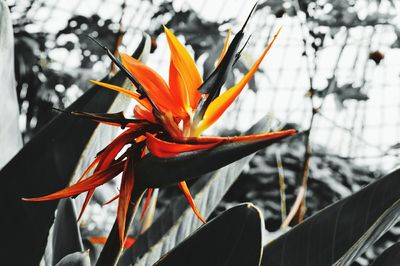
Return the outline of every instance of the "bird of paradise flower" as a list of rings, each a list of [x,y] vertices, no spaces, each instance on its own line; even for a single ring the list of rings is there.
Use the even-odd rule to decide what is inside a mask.
[[[196,206],[186,183],[187,179],[215,170],[286,137],[295,134],[295,130],[290,130],[246,136],[230,137],[201,137],[202,132],[215,123],[234,101],[255,73],[280,32],[279,30],[246,75],[238,83],[221,94],[221,89],[229,72],[238,59],[243,48],[238,51],[240,43],[244,36],[244,29],[256,7],[253,7],[252,11],[241,29],[229,43],[230,33],[229,32],[215,69],[207,79],[203,81],[193,59],[185,48],[168,28],[164,27],[165,33],[171,53],[168,83],[150,67],[124,53],[120,53],[121,63],[107,48],[103,47],[114,62],[133,84],[135,91],[110,84],[97,81],[92,82],[103,87],[122,93],[138,101],[133,111],[136,119],[127,119],[121,114],[99,114],[80,112],[74,112],[75,115],[86,117],[101,123],[127,128],[99,153],[75,184],[49,195],[35,198],[25,198],[26,201],[44,201],[76,196],[87,191],[86,198],[80,213],[79,219],[97,187],[109,181],[121,173],[122,177],[119,194],[109,201],[118,199],[117,216],[118,233],[121,247],[125,241],[128,223],[127,216],[129,205],[132,200],[137,207],[141,197],[131,195],[142,195],[147,189],[147,195],[144,206],[144,213],[149,202],[153,189],[177,183],[197,217],[204,223],[206,222]],[[124,153],[119,155],[125,149]]]

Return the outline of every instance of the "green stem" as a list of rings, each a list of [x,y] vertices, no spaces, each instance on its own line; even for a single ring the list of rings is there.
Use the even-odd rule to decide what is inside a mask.
[[[121,253],[124,247],[120,245],[120,241],[118,231],[118,224],[116,219],[113,226],[108,238],[97,261],[96,266],[108,266],[117,264]],[[142,197],[144,193],[144,189],[136,189],[132,192],[131,203],[129,206],[127,211],[126,220],[125,234],[126,236],[130,226],[136,213]]]

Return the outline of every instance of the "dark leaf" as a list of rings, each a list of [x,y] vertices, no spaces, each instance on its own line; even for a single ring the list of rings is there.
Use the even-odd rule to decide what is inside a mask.
[[[83,245],[80,233],[77,222],[77,218],[74,203],[70,198],[66,198],[59,201],[57,212],[54,224],[53,235],[53,249],[52,247],[53,255],[53,264],[57,263],[63,258],[69,254],[76,252],[83,252]]]
[[[38,264],[43,254],[47,239],[48,232],[53,222],[57,201],[38,203],[29,203],[21,201],[21,197],[32,197],[49,194],[67,186],[89,141],[98,123],[59,114],[40,131],[0,172],[2,183],[0,187],[1,207],[7,214],[7,218],[1,220],[2,236],[8,243],[1,252],[1,261],[7,265],[27,265]],[[114,91],[104,89],[98,86],[94,86],[66,109],[69,113],[72,110],[80,110],[86,112],[95,112],[104,113],[108,111],[117,95]],[[124,76],[119,73],[110,80],[103,80],[121,86],[125,80]],[[20,245],[22,239],[25,245],[30,247],[24,251],[24,256],[20,256],[20,250],[16,248]]]
[[[385,232],[392,227],[399,218],[398,214],[400,210],[400,191],[396,189],[400,184],[400,170],[396,170],[390,174],[367,186],[358,192],[324,209],[269,244],[264,248],[262,265],[271,266],[278,265],[282,266],[297,265],[349,265],[371,245]]]
[[[160,259],[155,265],[213,265],[258,265],[261,258],[262,246],[261,239],[263,227],[263,218],[261,212],[253,205],[248,203],[236,206],[226,211],[200,228],[180,244]]]
[[[60,262],[55,265],[57,266],[90,266],[91,264],[90,265],[89,251],[84,251],[86,252],[76,252],[68,255],[63,258]]]
[[[125,118],[123,112],[113,113],[94,113],[84,112],[74,111],[69,114],[89,119],[95,121],[102,122],[106,122],[118,124],[123,128],[126,127],[127,124],[132,123],[137,123],[144,122],[144,120],[133,119],[129,119]]]
[[[0,169],[15,155],[22,146],[22,140],[18,125],[19,115],[19,109],[15,87],[14,66],[14,44],[13,31],[10,14],[7,6],[5,2],[1,0],[0,5],[0,59],[1,57],[0,65],[0,74],[2,85],[0,101],[2,108],[0,115],[0,121],[1,125],[0,130],[0,147],[3,147],[0,156]]]
[[[396,143],[396,144],[391,145],[388,150],[393,150],[400,149],[400,143]]]
[[[384,251],[371,265],[372,266],[400,266],[400,243],[396,243]]]

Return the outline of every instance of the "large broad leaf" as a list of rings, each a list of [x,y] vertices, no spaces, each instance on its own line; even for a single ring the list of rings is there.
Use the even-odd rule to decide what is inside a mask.
[[[399,220],[400,206],[400,190],[396,188],[400,187],[400,170],[397,170],[367,186],[358,192],[326,208],[267,245],[264,249],[262,265],[269,266],[278,265],[282,266],[297,265],[349,265],[371,245],[385,232],[393,226],[395,222]]]
[[[371,265],[372,266],[389,266],[387,265],[394,266],[400,266],[400,243],[396,243],[384,251]]]
[[[75,252],[66,256],[60,260],[60,262],[55,265],[57,266],[90,266],[91,264],[90,265],[89,251],[84,251],[86,252]]]
[[[219,216],[203,226],[171,251],[155,264],[159,266],[176,265],[209,266],[232,265],[259,265],[261,259],[262,249],[262,231],[264,226],[262,214],[254,205],[248,203],[236,206],[226,211]]]
[[[60,260],[69,254],[76,252],[83,252],[83,245],[80,233],[77,222],[77,218],[75,208],[73,201],[69,197],[64,199],[60,200],[57,208],[57,212],[54,224],[53,232],[52,249],[52,264],[58,263]]]
[[[191,233],[197,229],[201,224],[199,220],[194,214],[185,197],[181,196],[172,202],[147,231],[138,238],[134,245],[123,254],[119,261],[119,265],[128,265],[132,264],[139,265],[151,265],[157,261],[161,256],[170,250],[182,241]],[[191,193],[201,213],[207,218],[212,212],[230,187],[235,181],[245,166],[253,156],[251,155],[238,161],[207,175],[201,177],[190,187]],[[271,120],[264,117],[245,134],[245,135],[263,132],[271,130]]]
[[[98,146],[107,144],[102,139],[109,140],[116,135],[114,129],[100,130],[92,137],[98,123],[62,114],[60,114],[51,121],[0,171],[0,178],[3,182],[0,187],[1,209],[6,218],[1,220],[2,238],[6,244],[0,255],[0,261],[15,265],[33,265],[38,264],[43,254],[49,230],[53,222],[57,201],[38,203],[22,202],[21,197],[34,197],[49,194],[67,186],[73,176],[79,175],[98,150]],[[123,104],[123,96],[113,91],[102,88],[98,86],[94,86],[67,108],[68,111],[81,111],[101,113],[110,112],[118,106],[120,112],[127,106],[128,100]],[[118,73],[112,78],[103,80],[116,85],[123,85],[125,78],[122,73]],[[22,242],[26,248],[22,257],[18,248]],[[138,49],[143,49],[144,45],[140,45]],[[88,155],[83,154],[84,150]]]
[[[19,110],[15,86],[14,69],[14,45],[13,32],[11,18],[7,5],[3,0],[0,0],[0,76],[2,85],[0,89],[1,94],[0,101],[1,110],[0,115],[0,146],[2,150],[0,154],[0,169],[15,155],[22,146],[22,138],[18,126]]]

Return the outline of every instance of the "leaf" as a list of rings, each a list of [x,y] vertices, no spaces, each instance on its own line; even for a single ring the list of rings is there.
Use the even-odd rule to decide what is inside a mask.
[[[14,71],[14,41],[12,24],[10,15],[7,4],[3,1],[0,1],[0,59],[1,57],[0,66],[0,76],[2,80],[2,85],[0,101],[0,105],[2,109],[0,113],[0,121],[1,125],[0,130],[0,147],[2,147],[2,151],[0,154],[0,169],[15,155],[22,146],[22,140],[18,125],[19,117],[19,110],[16,93]]]
[[[296,14],[296,9],[291,2],[287,2],[279,0],[265,0],[267,1],[262,1],[258,6],[256,11],[257,11],[261,10],[267,7],[269,7],[271,13],[272,13],[278,18],[282,17],[285,13],[289,16],[295,16]]]
[[[270,266],[279,265],[283,266],[294,265],[348,265],[371,245],[399,219],[400,205],[400,192],[397,188],[400,184],[400,170],[397,170],[367,186],[358,192],[329,206],[303,222],[264,247],[262,265]]]
[[[200,228],[176,247],[161,258],[155,265],[231,265],[258,265],[260,261],[262,252],[262,242],[261,242],[263,226],[263,217],[259,210],[251,203],[245,203],[236,206],[226,211]]]
[[[1,261],[12,265],[30,265],[39,263],[46,245],[48,231],[53,222],[55,209],[58,201],[52,201],[40,203],[29,203],[21,201],[21,197],[32,197],[49,194],[67,186],[73,175],[79,176],[88,164],[99,150],[97,145],[105,145],[104,139],[111,139],[115,133],[115,127],[100,127],[93,136],[98,123],[59,114],[44,127],[0,172],[2,183],[0,187],[1,207],[7,214],[7,218],[1,220],[0,227],[6,229],[2,235],[8,244],[2,252]],[[122,95],[118,97],[116,92],[102,88],[98,86],[94,86],[72,104],[66,111],[79,110],[85,112],[93,112],[104,113],[121,104]],[[103,80],[121,86],[125,80],[124,76],[119,73],[112,78]],[[19,246],[22,239],[25,245],[30,247],[24,251],[24,256],[20,256],[20,249],[14,248]],[[86,155],[82,155],[84,150]]]
[[[75,208],[73,201],[69,198],[65,198],[60,200],[57,208],[57,212],[54,224],[53,233],[53,249],[52,247],[53,255],[53,264],[59,262],[63,258],[69,254],[80,251],[81,253],[83,250],[83,245],[81,236],[79,228],[78,229],[77,218]]]
[[[89,251],[84,251],[86,252],[76,252],[68,255],[63,258],[60,262],[55,265],[57,266],[90,266],[91,264],[90,265]]]
[[[389,147],[388,150],[388,151],[391,150],[395,150],[400,149],[400,142],[395,144],[394,144]]]
[[[371,266],[385,266],[389,265],[394,266],[399,266],[400,264],[400,243],[396,243],[384,251],[381,255],[377,257],[373,263],[372,262]]]
[[[120,257],[119,265],[128,265],[132,264],[143,265],[151,265],[159,259],[164,254],[170,250],[188,236],[192,232],[198,228],[201,224],[193,212],[185,197],[182,195],[176,198],[155,221],[149,229],[137,239],[136,243]],[[201,214],[207,219],[229,188],[235,181],[245,166],[254,155],[250,155],[214,172],[200,177],[190,188],[191,193]],[[248,134],[267,131],[271,129],[271,120],[263,118],[245,134]]]

